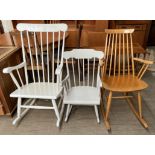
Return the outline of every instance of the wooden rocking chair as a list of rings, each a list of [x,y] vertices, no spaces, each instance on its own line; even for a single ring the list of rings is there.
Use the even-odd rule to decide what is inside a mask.
[[[109,93],[109,94],[107,98],[106,109],[104,112],[104,108],[103,104],[101,104],[101,108],[105,123],[107,129],[109,130],[111,129],[109,121],[109,115],[111,104],[112,97],[113,98],[115,98],[126,99],[131,109],[138,119],[142,125],[146,128],[148,128],[148,124],[147,123],[144,119],[142,115],[141,89],[142,90],[148,87],[148,85],[142,80],[141,79],[147,69],[149,65],[153,63],[152,61],[144,60],[143,60],[139,58],[134,58],[133,55],[133,49],[132,34],[134,31],[134,29],[107,29],[105,30],[106,34],[105,53],[105,60],[103,64],[102,76],[103,86],[102,92],[103,94],[106,89]],[[129,96],[130,91],[131,92],[137,92],[138,94],[138,110],[137,112],[136,108],[133,106],[131,98],[134,96]],[[136,61],[143,64],[137,75],[135,72],[135,66],[134,61]],[[124,96],[113,96],[114,91],[115,92],[124,94],[122,95]]]

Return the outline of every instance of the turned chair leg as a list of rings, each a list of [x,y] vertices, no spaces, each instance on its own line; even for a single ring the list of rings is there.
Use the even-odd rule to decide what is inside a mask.
[[[106,129],[109,131],[111,130],[110,124],[108,120],[109,113],[110,111],[111,103],[112,95],[112,91],[110,91],[106,105],[106,112],[104,111],[103,98],[103,97],[100,98],[102,98],[101,100],[101,104],[100,105],[101,111],[104,121]],[[101,94],[102,96],[103,96],[103,94]]]
[[[15,125],[20,121],[21,115],[21,98],[18,98],[17,101],[17,117],[13,122],[12,124]]]
[[[69,104],[68,103],[67,108],[65,119],[65,122],[69,121],[68,120],[68,118],[70,114],[72,107],[73,106]]]
[[[103,88],[101,88],[101,102],[100,100],[101,104],[100,102],[100,108],[101,112],[104,122],[105,126],[108,131],[112,130],[111,129],[109,122],[109,121],[106,120],[106,112],[104,111],[106,111],[104,107],[103,98],[104,92],[105,94],[105,89]],[[106,106],[107,104],[109,102],[106,102]],[[111,96],[112,98],[112,93]],[[110,94],[109,93],[109,95],[110,95]]]
[[[138,103],[139,115],[141,119],[142,117],[142,104],[140,91],[138,91]]]
[[[61,122],[60,116],[57,105],[56,106],[56,101],[52,99],[52,102],[54,109],[57,119],[56,126],[59,127],[60,125],[60,120]]]
[[[105,118],[107,122],[109,114],[110,110],[111,104],[112,95],[112,91],[110,91],[109,94],[107,104],[106,113]]]
[[[99,115],[98,110],[98,109],[97,105],[94,105],[95,115],[96,113],[97,122],[100,123]]]

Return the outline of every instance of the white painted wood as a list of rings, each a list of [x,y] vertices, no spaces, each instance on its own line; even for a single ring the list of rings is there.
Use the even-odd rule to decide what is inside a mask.
[[[93,77],[92,82],[92,86],[94,86],[94,80],[95,68],[95,58],[94,56],[93,63]]]
[[[53,42],[53,47],[52,60],[52,82],[54,82],[54,63],[55,53],[54,48],[54,44]],[[53,32],[52,35],[53,38],[52,38],[54,42],[54,34]],[[58,63],[59,63],[59,62],[58,61]]]
[[[23,82],[21,78],[21,76],[18,69],[16,70],[18,75],[18,76],[20,80],[21,85],[24,86]]]
[[[27,63],[26,62],[26,51],[24,45],[23,34],[24,33],[20,32],[21,41],[22,45],[22,50],[23,62]],[[24,72],[26,80],[26,84],[28,84],[28,76],[27,65],[25,65],[24,68]]]
[[[69,121],[68,120],[68,118],[70,114],[72,107],[73,106],[69,104],[68,103],[67,108],[65,119],[65,122]]]
[[[61,82],[63,62],[63,55],[65,44],[65,33],[68,27],[66,24],[18,24],[16,28],[20,31],[21,37],[22,49],[23,59],[23,63],[16,66],[10,67],[3,69],[3,73],[9,73],[17,87],[17,89],[9,95],[12,97],[18,98],[18,106],[17,104],[18,113],[17,117],[12,124],[15,124],[20,121],[23,116],[27,113],[29,109],[54,109],[57,119],[56,126],[59,127],[63,112],[64,108],[64,104],[62,104],[63,92],[63,87],[61,86]],[[48,107],[46,106],[41,106],[33,105],[36,99],[48,99],[52,100],[53,106]],[[26,84],[24,85],[21,77],[18,70],[24,67],[25,72]],[[29,82],[27,67],[29,64],[30,66],[33,79],[33,82]],[[32,102],[27,102],[28,104],[22,105],[21,100],[22,98],[33,99]],[[13,73],[14,70],[17,71],[21,85],[21,87]],[[58,41],[54,42],[55,40],[55,33],[58,33]],[[61,99],[57,106],[56,101],[55,101],[59,96]],[[53,60],[57,52],[58,56],[58,61]],[[55,44],[58,43],[58,50],[55,50]],[[63,38],[60,42],[60,32],[61,32]],[[56,71],[53,63],[57,62],[56,67],[57,65]],[[24,112],[21,113],[21,108],[25,108]],[[48,39],[52,36],[52,42]],[[43,32],[44,34],[44,46],[43,43]],[[47,72],[45,71],[47,67]],[[30,61],[30,64],[27,63]],[[26,59],[30,59],[29,61]]]
[[[35,82],[37,83],[31,83],[27,85],[26,85],[23,87],[14,91],[14,92],[9,95],[12,97],[17,97],[26,98],[30,98],[47,99],[55,99],[60,96],[61,92],[62,94],[63,87],[57,87],[57,83],[50,83],[44,82],[46,83],[42,82],[39,83]]]
[[[80,105],[99,105],[100,103],[100,90],[94,87],[88,86],[75,86],[77,87],[72,87],[64,97],[64,104]]]
[[[34,32],[34,37],[35,51],[36,61],[37,65],[36,63],[37,67],[37,71],[38,77],[39,83],[40,81],[39,68],[39,62],[38,58],[39,52],[38,54],[38,49],[36,41],[36,32]]]
[[[72,51],[68,51],[64,52],[64,59],[66,59],[67,77],[63,80],[62,84],[64,87],[65,91],[63,103],[67,105],[67,109],[66,114],[65,121],[67,121],[73,105],[81,105],[81,106],[85,105],[90,106],[94,106],[95,110],[95,114],[97,118],[97,122],[99,123],[99,116],[97,106],[100,105],[100,89],[101,85],[100,76],[100,69],[99,60],[104,58],[104,54],[102,51],[98,51],[91,49],[73,49]],[[74,65],[76,65],[77,64],[72,62],[74,58],[77,63],[78,69],[78,73],[76,76],[74,69]],[[71,62],[72,69],[70,71],[69,69],[69,65],[68,61],[71,59],[72,64]],[[74,81],[73,82],[69,88],[67,85],[69,82],[71,78],[74,78],[70,81]],[[90,76],[92,72],[93,76],[92,81],[90,81]],[[93,67],[89,66],[93,64]],[[72,70],[72,74],[69,72]],[[77,80],[78,82],[75,81]]]
[[[97,105],[94,105],[95,115],[96,113],[97,122],[100,123],[99,115],[98,110],[98,109]]]
[[[27,32],[28,46],[30,55],[31,69],[32,69],[33,81],[36,82],[34,72],[34,63],[32,57],[32,53],[30,39],[29,33],[27,30]],[[23,57],[25,57],[25,54],[26,51],[24,51],[24,53]],[[24,46],[24,42],[22,42],[23,47]],[[22,35],[22,39],[23,41],[23,37]],[[25,62],[26,62],[26,58],[25,58]],[[25,48],[24,47],[24,49],[25,49]]]
[[[25,109],[24,111],[20,113],[20,117],[17,116],[16,119],[11,123],[14,125],[18,124],[27,113],[30,109]],[[25,105],[29,103],[31,103],[28,105],[32,106],[35,102],[37,100],[33,99],[31,100],[27,100],[25,104]],[[20,108],[20,112],[21,110],[21,106],[16,107],[19,108]]]
[[[45,71],[44,66],[45,68],[44,64],[45,66],[44,62],[44,58],[43,49],[43,45],[42,41],[43,43],[42,38],[43,40],[42,36],[42,32],[40,32],[40,36],[41,44],[41,51],[42,55],[41,53],[42,61],[42,68],[43,72],[42,70],[43,74],[43,82],[45,82]]]
[[[47,43],[47,72],[48,84],[49,82],[50,77],[48,76],[50,76],[49,69],[49,45]],[[47,31],[46,36],[47,37],[46,40],[48,43],[48,35],[49,35]]]
[[[16,70],[24,67],[26,64],[27,63],[23,62],[20,64],[15,66],[9,67],[3,69],[3,73],[10,73],[14,70]]]
[[[99,51],[92,49],[74,49],[71,51],[66,51],[63,53],[63,57],[66,59],[72,58],[73,57],[77,59],[84,59],[82,58],[87,59],[91,59],[95,57],[95,58],[102,59],[104,58],[104,54],[103,51]]]
[[[45,109],[49,110],[50,109],[55,109],[53,107],[49,107],[45,106],[47,107],[43,106],[34,106],[26,105],[22,105],[21,108],[30,109]]]
[[[21,23],[17,25],[17,30],[22,31],[37,32],[54,32],[63,31],[67,31],[68,27],[66,24],[33,24]]]

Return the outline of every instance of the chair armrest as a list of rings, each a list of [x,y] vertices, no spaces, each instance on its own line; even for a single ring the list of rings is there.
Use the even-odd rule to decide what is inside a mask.
[[[138,58],[133,58],[134,61],[139,61],[137,62],[148,64],[149,65],[154,63],[154,62],[150,60],[146,60]]]
[[[60,75],[62,70],[62,67],[64,66],[60,65],[56,68],[55,74],[58,75]]]
[[[3,69],[3,73],[10,73],[14,70],[19,69],[25,66],[27,64],[24,62],[21,63],[15,66],[9,67]]]

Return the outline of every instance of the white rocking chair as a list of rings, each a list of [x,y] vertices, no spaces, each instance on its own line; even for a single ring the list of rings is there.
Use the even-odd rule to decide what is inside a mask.
[[[63,81],[64,91],[64,98],[63,103],[67,105],[67,109],[66,114],[65,121],[67,121],[71,111],[73,105],[77,105],[94,106],[95,112],[97,119],[98,124],[100,121],[99,117],[98,108],[97,106],[100,105],[100,88],[102,84],[101,85],[100,74],[100,69],[99,60],[104,58],[104,54],[102,51],[98,51],[91,49],[74,49],[71,51],[64,52],[63,58],[67,60],[66,61],[67,76],[66,77]],[[69,67],[69,65],[68,60],[70,60],[71,63]]]
[[[68,26],[65,24],[18,24],[16,28],[20,31],[22,47],[23,63],[16,66],[6,68],[2,71],[5,73],[9,73],[17,88],[14,92],[10,94],[10,97],[18,98],[17,111],[17,118],[13,122],[13,126],[20,121],[28,111],[30,109],[54,109],[57,119],[56,127],[59,127],[62,116],[64,105],[62,104],[63,92],[63,88],[61,85],[61,76],[62,72],[61,72],[63,65],[63,56],[65,41],[65,34],[67,30]],[[42,105],[44,106],[34,105],[37,99],[47,99],[52,101],[52,106],[48,106]],[[32,78],[30,83],[30,78],[28,75],[28,60],[26,50],[25,51],[25,45],[29,54],[29,60],[31,67]],[[25,78],[21,77],[20,70],[22,68],[24,68]],[[56,104],[56,100],[60,97],[59,104]],[[34,35],[33,40],[30,37],[30,33]],[[23,105],[22,103],[22,99],[27,99]],[[55,58],[57,52],[57,60],[55,64]],[[44,49],[47,51],[46,56]],[[23,79],[27,82],[25,84]],[[33,55],[32,52],[32,46],[33,48]],[[27,35],[23,35],[24,32]],[[13,73],[17,72],[17,74]]]

